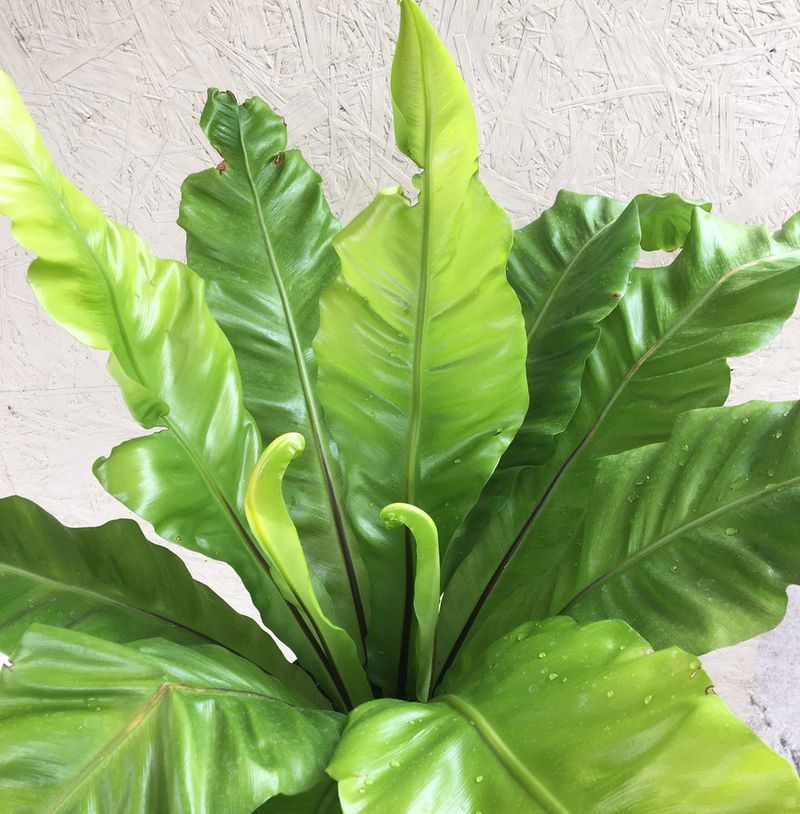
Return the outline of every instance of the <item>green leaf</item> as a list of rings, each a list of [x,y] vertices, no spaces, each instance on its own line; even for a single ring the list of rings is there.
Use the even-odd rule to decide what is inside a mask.
[[[296,696],[255,666],[213,645],[190,648],[155,638],[125,647],[79,633],[36,625],[22,638],[13,669],[4,671],[0,683],[0,720],[5,744],[0,756],[0,809],[16,814],[86,812],[120,813],[165,812],[248,814],[272,795],[299,793],[319,783],[341,727],[337,713],[302,709]]]
[[[272,583],[258,549],[246,531],[243,502],[247,478],[258,457],[260,442],[257,427],[243,407],[240,382],[233,351],[205,305],[203,282],[180,262],[155,258],[133,232],[106,219],[91,201],[57,173],[31,118],[7,75],[0,72],[0,213],[11,216],[13,233],[19,243],[39,256],[30,266],[29,280],[40,302],[52,317],[85,345],[110,351],[109,368],[135,418],[146,428],[158,426],[166,430],[124,443],[95,465],[95,474],[108,491],[152,524],[159,534],[186,547],[226,561],[236,569],[272,630],[292,647],[304,663],[322,672],[305,636]]]
[[[531,401],[525,420],[501,461],[500,467],[545,463],[554,453],[554,437],[565,429],[579,402],[581,377],[586,360],[598,341],[601,320],[616,307],[626,288],[628,277],[639,255],[640,234],[636,205],[626,207],[614,200],[600,196],[585,196],[561,190],[554,205],[529,225],[516,232],[508,264],[509,279],[521,301],[528,339],[527,375]]]
[[[388,527],[407,526],[414,540],[414,597],[413,601],[414,617],[411,635],[413,646],[410,656],[413,690],[409,695],[415,694],[417,699],[424,702],[428,700],[431,686],[435,633],[441,592],[440,579],[438,535],[437,528],[431,517],[418,508],[405,503],[396,503],[386,506],[381,512],[381,518]]]
[[[683,246],[686,238],[691,229],[693,207],[696,206],[710,213],[712,206],[710,202],[688,201],[673,193],[668,193],[663,195],[642,194],[635,196],[634,201],[638,209],[642,229],[641,244],[645,251],[673,251]]]
[[[694,207],[692,229],[681,252],[669,266],[634,270],[622,303],[603,321],[600,341],[590,357],[583,376],[581,402],[567,430],[559,436],[555,457],[546,465],[506,473],[505,492],[490,517],[479,510],[474,513],[475,526],[468,520],[463,535],[480,540],[446,588],[440,619],[439,664],[447,667],[467,638],[475,636],[474,647],[481,648],[526,619],[547,617],[563,581],[571,582],[581,523],[590,500],[597,458],[667,439],[677,416],[689,409],[722,405],[729,394],[730,372],[725,358],[750,353],[771,339],[792,313],[800,285],[800,228],[796,217],[772,237],[761,227],[731,225]]]
[[[700,653],[730,645],[764,632],[778,623],[786,611],[786,585],[800,582],[800,551],[793,534],[800,511],[800,408],[794,405],[754,402],[742,405],[689,412],[679,419],[667,444],[650,445],[601,460],[581,546],[575,547],[576,567],[570,571],[571,585],[562,583],[554,604],[579,620],[622,617],[658,647],[672,642]]]
[[[232,94],[211,89],[201,119],[201,127],[225,161],[217,168],[192,175],[183,184],[179,224],[187,231],[187,257],[192,268],[207,282],[206,296],[211,311],[233,346],[241,373],[245,403],[267,442],[289,431],[298,431],[309,440],[309,451],[288,471],[284,484],[293,517],[311,565],[312,577],[324,587],[332,606],[325,609],[362,644],[366,633],[364,575],[342,504],[340,472],[316,395],[316,365],[311,347],[319,322],[318,298],[340,269],[331,241],[340,228],[324,198],[320,177],[309,167],[298,150],[286,150],[286,123],[257,97],[238,105]]]
[[[347,504],[375,592],[369,642],[370,677],[386,690],[404,692],[413,606],[412,543],[408,531],[385,530],[375,508],[399,501],[419,506],[435,520],[444,551],[456,527],[473,503],[516,431],[527,408],[527,388],[524,374],[525,332],[519,304],[505,277],[505,267],[512,236],[510,222],[477,178],[477,132],[469,96],[453,62],[413,1],[402,0],[400,32],[392,72],[396,138],[399,148],[424,170],[414,179],[420,195],[414,205],[397,189],[384,190],[334,241],[342,262],[342,275],[322,296],[320,331],[314,343],[320,370],[319,391],[347,476]]]
[[[38,506],[18,496],[0,500],[0,650],[10,654],[33,621],[67,628],[119,643],[157,636],[186,644],[218,643],[254,663],[304,695],[311,706],[325,703],[304,672],[288,663],[270,637],[253,621],[238,614],[206,586],[194,581],[181,560],[168,549],[148,543],[133,520],[115,520],[97,528],[67,528]]]
[[[317,643],[324,653],[324,659],[333,666],[332,677],[344,705],[349,708],[372,697],[370,686],[360,661],[355,644],[346,631],[329,620],[323,611],[312,584],[308,566],[296,528],[286,506],[282,492],[283,477],[290,463],[303,451],[305,444],[303,436],[297,433],[288,433],[274,440],[263,453],[252,474],[246,497],[246,515],[255,536],[272,568],[276,582],[285,599],[298,610],[314,632]]]
[[[703,814],[800,811],[800,783],[792,768],[731,714],[720,698],[706,692],[711,682],[694,657],[675,648],[653,653],[644,640],[622,622],[609,621],[581,627],[565,617],[525,625],[492,646],[472,664],[450,679],[434,701],[425,705],[386,699],[372,702],[352,713],[328,771],[338,781],[344,813],[409,814],[480,812],[511,814],[631,813],[658,814],[669,811]]]

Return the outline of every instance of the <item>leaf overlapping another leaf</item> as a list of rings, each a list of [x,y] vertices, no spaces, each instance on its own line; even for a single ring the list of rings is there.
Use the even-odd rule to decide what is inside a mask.
[[[288,685],[311,706],[324,705],[323,700],[304,671],[289,664],[267,634],[254,621],[239,615],[210,589],[194,581],[181,560],[167,549],[149,543],[132,520],[116,520],[97,528],[68,529],[37,505],[18,497],[0,498],[0,650],[11,653],[31,623],[57,625],[121,644],[156,636],[185,644],[218,644],[245,658]]]
[[[405,531],[384,529],[377,514],[382,506],[399,501],[421,507],[438,526],[440,547],[445,550],[458,523],[473,503],[517,429],[528,404],[524,374],[525,336],[520,308],[504,274],[512,234],[507,215],[491,200],[477,176],[477,131],[468,93],[450,58],[415,3],[402,0],[400,33],[392,73],[397,146],[423,170],[414,180],[420,196],[414,205],[397,189],[384,190],[333,242],[342,262],[342,276],[322,294],[320,329],[314,344],[320,372],[319,393],[341,457],[346,480],[347,503],[371,582],[381,587],[374,597],[369,639],[369,676],[386,691],[404,696],[408,693],[406,665],[413,612],[412,542]]]
[[[793,812],[800,809],[800,786],[792,768],[731,714],[721,699],[706,692],[711,682],[694,657],[675,648],[654,653],[645,641],[621,621],[605,621],[581,627],[564,617],[521,626],[486,650],[470,664],[459,664],[431,703],[424,705],[386,699],[368,703],[351,715],[328,771],[339,781],[344,814],[452,814],[477,811],[510,814],[570,814],[574,812],[655,814],[667,811],[746,813],[757,812]]]
[[[24,637],[15,654],[15,668],[3,672],[0,682],[0,721],[5,745],[0,754],[0,807],[18,814],[105,812],[167,812],[248,814],[271,796],[304,792],[322,781],[324,767],[338,737],[343,719],[334,712],[303,709],[294,693],[247,662],[215,646],[187,647],[157,639],[122,646],[72,631],[35,625]]]
[[[704,652],[754,636],[778,624],[787,607],[786,586],[800,581],[800,549],[795,532],[800,511],[800,408],[794,403],[753,402],[738,406],[693,411],[680,416],[666,444],[649,445],[601,460],[585,525],[573,585],[562,584],[553,604],[578,619],[623,618],[658,647],[678,641]]]
[[[232,94],[211,89],[200,122],[210,142],[225,158],[220,167],[192,175],[183,183],[179,223],[187,233],[187,256],[191,267],[207,282],[206,295],[211,311],[233,347],[242,379],[244,401],[267,444],[290,430],[301,433],[310,443],[307,452],[288,471],[284,486],[293,517],[326,613],[347,629],[362,649],[366,631],[368,586],[343,503],[340,468],[316,395],[316,364],[311,344],[319,324],[319,296],[339,272],[339,262],[331,244],[340,227],[325,201],[320,178],[296,150],[286,150],[286,124],[258,97],[238,105]]]
[[[11,217],[13,234],[20,244],[39,255],[31,265],[28,278],[38,298],[50,315],[85,345],[110,351],[109,369],[120,386],[129,410],[144,428],[164,427],[160,432],[126,442],[95,464],[95,474],[110,493],[151,523],[163,537],[233,564],[269,625],[324,682],[327,676],[306,634],[277,591],[244,522],[243,503],[247,478],[261,449],[258,430],[243,405],[240,380],[233,351],[205,305],[203,282],[183,263],[155,258],[133,232],[106,219],[92,202],[57,172],[29,115],[7,75],[0,72],[0,212]]]
[[[773,236],[762,227],[730,225],[694,206],[691,229],[682,250],[668,267],[635,269],[621,304],[603,321],[600,341],[586,364],[578,410],[557,443],[556,454],[546,466],[522,468],[515,473],[501,504],[488,519],[478,506],[462,533],[480,540],[446,588],[440,623],[440,665],[448,665],[465,641],[478,631],[474,646],[479,649],[524,619],[545,617],[561,606],[552,599],[574,580],[579,561],[580,527],[590,499],[597,458],[667,439],[677,416],[689,409],[723,404],[731,382],[726,357],[746,354],[765,344],[791,314],[800,288],[800,222],[796,216]]]

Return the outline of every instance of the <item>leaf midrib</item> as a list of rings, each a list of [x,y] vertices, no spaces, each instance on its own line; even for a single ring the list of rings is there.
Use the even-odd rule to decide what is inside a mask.
[[[570,814],[570,811],[559,802],[550,791],[527,767],[515,754],[502,737],[478,709],[460,696],[448,694],[436,697],[431,703],[443,702],[463,720],[469,731],[477,733],[485,744],[512,778],[535,802],[546,814]]]
[[[291,707],[297,707],[290,702],[264,693],[226,688],[208,687],[201,687],[165,681],[156,686],[143,704],[139,707],[125,727],[91,758],[75,778],[48,806],[42,814],[54,814],[99,770],[103,763],[124,746],[125,742],[140,728],[151,714],[158,708],[160,703],[172,691],[214,695],[236,696],[246,698],[252,698],[285,704]]]
[[[422,173],[423,187],[419,204],[423,207],[422,239],[420,253],[420,265],[411,374],[411,385],[404,481],[405,503],[416,505],[416,485],[422,416],[422,370],[429,275],[431,263],[431,189],[433,140],[432,107],[428,90],[428,78],[421,34],[415,22],[414,29],[420,56],[421,90],[424,99],[425,119],[425,140]],[[410,530],[406,527],[403,532],[404,545],[405,591],[398,669],[397,695],[402,698],[406,692],[414,596],[414,556]]]
[[[591,592],[651,555],[684,534],[711,521],[727,512],[800,484],[800,475],[785,481],[767,484],[758,490],[714,509],[684,523],[630,555],[617,565],[595,579],[588,585],[577,593],[556,615],[568,614],[570,609]]]
[[[351,550],[344,523],[344,514],[331,470],[322,436],[321,421],[300,342],[299,335],[279,264],[277,260],[250,164],[250,159],[242,131],[242,123],[239,117],[239,142],[241,147],[246,175],[255,209],[260,231],[284,314],[308,417],[317,458],[322,472],[324,486],[334,523],[352,597],[362,648],[365,649],[367,632],[365,611]]]
[[[66,583],[8,563],[0,563],[0,573],[11,573],[51,587],[55,590],[82,595],[103,604],[109,604],[127,611],[141,615],[197,635],[206,641],[222,646],[226,649],[236,652],[229,644],[222,642],[183,623],[163,616],[157,613],[118,600],[84,587]]]
[[[559,276],[554,285],[553,285],[539,311],[536,318],[527,335],[528,344],[530,344],[537,331],[546,313],[552,305],[556,295],[564,282],[570,275],[575,265],[587,250],[591,246],[597,241],[604,232],[616,223],[621,215],[621,213],[612,220],[601,227],[601,229],[591,235],[581,246]]]

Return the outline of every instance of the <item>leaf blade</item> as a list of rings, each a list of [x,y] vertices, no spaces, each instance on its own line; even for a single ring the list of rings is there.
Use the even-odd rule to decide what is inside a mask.
[[[446,549],[457,523],[472,504],[519,425],[528,401],[524,374],[524,328],[518,302],[504,275],[511,238],[511,224],[476,177],[477,133],[468,93],[455,67],[427,21],[412,0],[402,0],[400,34],[391,78],[398,146],[424,170],[415,181],[421,195],[414,206],[397,189],[385,190],[333,242],[342,262],[342,276],[322,295],[320,329],[314,344],[320,371],[320,396],[347,474],[348,507],[372,582],[387,587],[373,602],[369,666],[371,678],[387,691],[405,692],[405,667],[413,610],[412,548],[409,537],[382,528],[376,507],[398,502],[415,504],[432,516],[439,529],[441,550]]]
[[[787,535],[800,508],[800,467],[798,463],[798,408],[795,404],[754,402],[739,406],[693,411],[679,418],[667,443],[640,448],[601,460],[594,489],[608,495],[607,517],[589,511],[575,585],[562,584],[556,603],[564,606],[564,612],[581,620],[607,615],[635,622],[656,647],[668,640],[701,653],[737,643],[768,630],[779,622],[786,610],[786,586],[800,580],[800,557]],[[659,603],[647,602],[648,615],[635,608],[636,598],[659,595]],[[622,585],[631,595],[629,604],[621,595]],[[612,543],[609,532],[620,538]],[[706,443],[713,433],[714,445]]]
[[[564,617],[523,625],[470,663],[459,664],[438,696],[427,705],[389,700],[374,701],[352,714],[328,771],[339,783],[343,812],[351,814],[471,811],[538,812],[561,814],[581,811],[648,814],[675,809],[703,812],[797,811],[800,806],[800,782],[791,767],[730,713],[721,698],[705,693],[710,681],[694,657],[676,649],[653,653],[646,641],[620,621],[605,621],[581,627]]]
[[[215,647],[190,648],[156,639],[124,647],[75,632],[35,625],[24,637],[16,654],[15,667],[1,675],[0,716],[9,743],[0,756],[0,802],[14,812],[48,812],[176,810],[191,812],[222,810],[246,814],[276,793],[300,793],[318,782],[341,725],[336,713],[304,710],[281,684],[245,661]],[[220,784],[215,769],[224,765],[234,782]]]
[[[360,641],[366,636],[365,579],[342,503],[340,474],[316,394],[316,365],[310,345],[319,325],[318,298],[338,272],[339,264],[330,242],[341,227],[325,201],[320,178],[296,150],[286,150],[286,126],[282,119],[257,97],[238,105],[231,93],[211,89],[201,119],[201,128],[224,159],[220,167],[189,176],[183,184],[179,223],[186,232],[189,265],[208,283],[207,298],[211,310],[233,346],[242,377],[244,400],[267,443],[288,431],[298,431],[311,441],[310,449],[287,474],[286,489],[292,500],[292,513],[312,565],[312,576],[321,583],[332,604],[327,610]]]
[[[325,703],[306,676],[297,668],[289,665],[267,634],[251,620],[239,615],[207,587],[193,580],[182,561],[169,550],[149,543],[132,520],[116,520],[97,528],[69,529],[35,504],[20,497],[0,498],[0,580],[2,584],[0,611],[0,649],[10,654],[31,623],[63,626],[118,643],[157,636],[188,644],[214,643],[223,646],[304,693],[310,704]]]

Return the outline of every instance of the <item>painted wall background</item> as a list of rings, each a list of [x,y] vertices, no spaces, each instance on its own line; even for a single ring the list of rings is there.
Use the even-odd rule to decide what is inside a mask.
[[[718,211],[733,219],[777,225],[800,207],[800,9],[793,0],[426,0],[422,3],[460,65],[476,105],[482,139],[482,178],[520,226],[548,205],[560,187],[625,197],[639,191],[672,191],[713,201]],[[16,80],[62,170],[119,221],[132,226],[162,255],[183,257],[183,240],[175,223],[179,184],[187,174],[217,162],[196,125],[208,85],[266,98],[287,119],[291,140],[321,172],[334,212],[349,219],[384,185],[409,183],[410,165],[396,156],[391,130],[388,70],[398,13],[392,0],[0,0],[0,65]],[[102,356],[85,350],[46,320],[25,284],[26,258],[0,223],[0,494],[17,493],[35,499],[68,524],[94,524],[126,513],[91,477],[91,463],[115,444],[139,432],[106,373]],[[800,767],[800,592],[793,589],[789,618],[773,633],[707,658],[723,697],[775,747]],[[800,316],[765,351],[734,362],[733,401],[800,396]],[[244,610],[251,607],[228,568],[191,555],[193,571]]]

